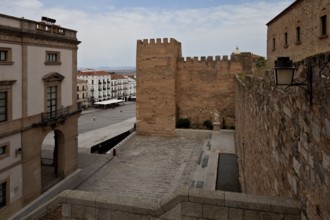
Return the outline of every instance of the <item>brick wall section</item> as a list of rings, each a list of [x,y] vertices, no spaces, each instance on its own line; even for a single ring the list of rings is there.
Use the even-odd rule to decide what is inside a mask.
[[[270,65],[274,65],[274,61],[280,56],[288,56],[295,61],[299,61],[309,56],[330,51],[329,37],[330,33],[330,24],[329,20],[330,14],[330,2],[327,0],[299,0],[296,1],[280,15],[268,23],[267,44],[267,59]],[[327,26],[328,32],[326,36],[321,37],[321,24],[320,17],[326,15],[327,15]],[[300,42],[297,42],[296,28],[299,27],[301,31]],[[285,47],[284,36],[286,32],[288,35],[288,43]],[[275,50],[273,50],[273,38],[275,38]]]
[[[220,219],[229,220],[250,220],[254,219],[265,220],[273,219],[292,220],[300,220],[300,207],[297,201],[290,199],[285,199],[274,197],[249,195],[242,193],[237,193],[218,191],[207,191],[200,189],[190,189],[186,186],[182,186],[170,195],[157,202],[128,198],[127,197],[113,198],[88,192],[67,190],[63,192],[49,203],[30,214],[25,217],[25,219],[46,219],[47,216],[55,216],[59,207],[61,207],[62,213],[62,219],[107,219],[122,220],[126,219],[155,220],[184,219],[197,220],[201,219],[208,220],[216,220]]]
[[[285,92],[278,88],[274,87],[270,78],[264,80],[253,77],[247,77],[243,83],[237,80],[236,87],[236,151],[239,156],[241,180],[245,180],[243,187],[246,193],[289,197],[298,199],[306,210],[304,214],[309,219],[330,219],[330,113],[330,58],[330,54],[323,54],[308,58],[303,62],[312,64],[314,81],[313,88],[313,103],[311,107],[303,89],[294,87]],[[302,68],[303,61],[297,66]]]
[[[175,77],[177,70],[177,63],[178,57],[181,57],[181,44],[174,39],[167,40],[165,38],[162,43],[160,38],[156,42],[152,38],[149,43],[147,40],[137,42],[136,72],[137,78],[137,134],[143,134],[170,135],[175,135],[176,114],[175,95]]]

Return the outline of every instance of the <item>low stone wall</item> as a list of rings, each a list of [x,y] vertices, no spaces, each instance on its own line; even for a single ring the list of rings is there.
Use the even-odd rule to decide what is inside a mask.
[[[304,88],[290,87],[286,93],[282,88],[275,87],[270,72],[264,79],[248,76],[242,81],[237,79],[235,91],[236,129],[236,151],[239,157],[240,171],[243,191],[250,194],[278,196],[297,199],[302,204],[304,211],[303,216],[307,219],[330,219],[330,108],[330,54],[322,54],[307,59],[297,64],[298,72],[301,76],[306,75],[306,63],[311,64],[313,73],[313,83],[312,106]]]
[[[173,219],[177,220],[181,219],[198,220],[198,219],[211,220],[223,219],[228,220],[249,220],[256,219],[265,220],[273,219],[296,220],[300,220],[300,208],[298,202],[294,200],[273,197],[257,196],[249,195],[242,193],[237,193],[218,191],[207,191],[200,189],[189,189],[189,187],[181,187],[166,198],[157,201],[153,200],[141,200],[124,197],[118,198],[112,198],[90,192],[68,190],[63,192],[47,204],[28,216],[24,219],[38,219],[44,216],[51,217],[53,212],[58,218],[59,209],[61,209],[63,219],[113,219],[123,220],[127,219],[152,220],[168,220]]]

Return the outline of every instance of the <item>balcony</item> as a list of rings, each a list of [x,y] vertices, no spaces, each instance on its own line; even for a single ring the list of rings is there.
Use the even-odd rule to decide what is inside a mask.
[[[78,102],[77,105],[77,110],[70,112],[69,107],[66,107],[61,109],[55,110],[57,111],[47,112],[41,113],[41,122],[39,123],[34,123],[35,126],[42,125],[54,124],[59,122],[63,122],[70,116],[76,113],[82,112],[81,111],[81,102]]]

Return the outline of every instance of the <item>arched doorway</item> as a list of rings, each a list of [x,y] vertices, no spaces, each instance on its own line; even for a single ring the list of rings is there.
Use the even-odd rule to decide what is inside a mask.
[[[42,144],[41,151],[41,177],[42,193],[63,179],[63,165],[60,164],[60,152],[63,152],[62,148],[64,138],[63,133],[59,130],[51,130],[44,139]]]

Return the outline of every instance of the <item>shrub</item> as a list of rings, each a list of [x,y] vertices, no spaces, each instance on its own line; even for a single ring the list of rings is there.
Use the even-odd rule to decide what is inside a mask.
[[[203,124],[207,129],[212,130],[213,130],[213,125],[211,121],[209,120],[205,120],[203,123]]]
[[[181,118],[183,119],[178,119],[176,125],[177,128],[190,128],[190,120],[187,118]]]

